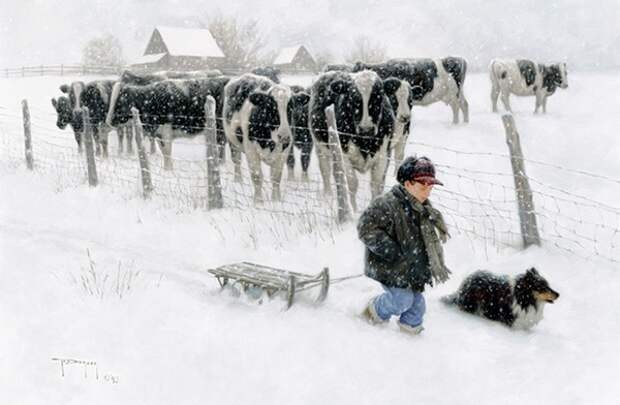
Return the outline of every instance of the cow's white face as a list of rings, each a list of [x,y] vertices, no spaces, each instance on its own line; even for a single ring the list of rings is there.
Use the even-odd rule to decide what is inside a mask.
[[[398,105],[397,111],[395,111],[396,118],[399,122],[404,123],[408,122],[411,117],[411,110],[413,101],[412,94],[410,84],[406,81],[401,81],[400,86],[396,92],[395,95]]]
[[[289,119],[288,108],[292,93],[288,87],[280,85],[275,85],[270,89],[269,93],[276,102],[280,125],[272,131],[272,139],[275,141],[287,139],[292,139],[291,130]]]
[[[352,75],[356,89],[360,93],[362,100],[362,115],[361,120],[358,125],[360,132],[367,132],[374,131],[375,135],[377,130],[376,120],[374,124],[370,111],[372,107],[371,100],[376,84],[381,82],[377,74],[374,72],[367,70]],[[376,102],[376,100],[372,100],[372,102]]]

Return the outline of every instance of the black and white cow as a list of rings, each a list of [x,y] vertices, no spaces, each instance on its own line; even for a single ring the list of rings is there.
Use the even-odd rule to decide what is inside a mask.
[[[113,94],[119,94],[121,88],[126,85],[139,85],[144,86],[170,79],[181,79],[208,80],[216,85],[209,87],[210,94],[215,98],[216,104],[216,138],[218,150],[219,163],[224,162],[226,138],[224,134],[222,121],[223,99],[223,89],[229,78],[221,75],[220,70],[209,70],[205,71],[192,71],[188,72],[170,71],[161,71],[148,74],[137,74],[130,71],[124,71],[121,75],[120,79],[113,90]],[[154,148],[153,137],[147,137],[151,142],[151,153],[155,152]]]
[[[172,170],[172,143],[175,138],[204,135],[206,120],[205,104],[208,95],[214,97],[216,104],[216,122],[218,105],[221,105],[223,98],[223,90],[229,78],[221,76],[203,79],[177,80],[179,79],[158,81],[148,85],[137,85],[129,84],[115,85],[113,91],[109,109],[107,113],[106,123],[110,126],[116,126],[128,122],[132,117],[131,109],[135,106],[139,111],[145,135],[157,138],[164,157],[164,169]]]
[[[301,155],[302,178],[305,182],[309,180],[308,171],[313,144],[309,126],[309,97],[310,90],[293,84],[290,88],[293,93],[299,95],[298,102],[294,103],[291,115],[291,122],[294,147],[300,149]],[[295,162],[294,152],[294,148],[290,148],[287,160],[289,179],[293,179]]]
[[[59,87],[62,93],[67,95],[56,98],[52,98],[51,102],[57,114],[57,120],[56,124],[58,128],[64,130],[68,125],[73,130],[79,153],[82,153],[82,139],[81,124],[77,123],[78,116],[74,114],[74,110],[81,108],[81,95],[84,87],[84,83],[80,81],[70,83],[70,85],[64,84]]]
[[[469,113],[468,104],[463,91],[463,87],[466,75],[467,65],[465,59],[458,57],[447,57],[440,59],[393,59],[384,63],[374,64],[356,63],[353,67],[354,72],[370,69],[374,71],[383,79],[394,77],[408,82],[412,88],[413,104],[425,106],[436,102],[442,101],[451,107],[453,112],[453,124],[459,124],[459,112],[461,110],[465,124],[469,121]]]
[[[92,126],[97,155],[103,154],[104,158],[108,156],[107,144],[109,129],[104,123],[109,104],[110,95],[114,80],[98,80],[87,83],[77,82],[60,86],[61,91],[67,95],[51,101],[57,113],[57,126],[63,130],[68,124],[72,127],[78,147],[78,152],[82,152],[82,136],[84,128],[81,108],[86,106],[89,110],[89,119]],[[119,138],[119,155],[122,151],[123,138],[126,133],[129,137],[131,133],[128,128],[116,128]],[[128,149],[130,144],[129,140]]]
[[[312,86],[310,106],[310,128],[316,147],[325,192],[331,195],[331,162],[327,120],[325,111],[330,105],[334,105],[338,133],[344,156],[345,170],[350,193],[350,200],[354,209],[357,209],[355,197],[358,189],[357,171],[364,173],[370,170],[370,179],[371,193],[374,198],[383,191],[388,160],[388,153],[394,129],[395,120],[392,106],[388,98],[388,92],[399,87],[400,80],[392,78],[382,81],[375,72],[368,70],[355,73],[350,73],[338,71],[323,73]]]
[[[263,202],[262,187],[263,178],[261,164],[263,162],[270,166],[272,189],[272,200],[281,200],[280,185],[284,163],[292,146],[293,142],[290,122],[293,110],[308,103],[308,95],[293,94],[288,86],[277,84],[267,78],[249,73],[230,81],[225,87],[224,122],[224,129],[232,150],[237,150],[233,155],[233,161],[235,165],[235,181],[241,181],[240,164],[240,150],[245,153],[254,187],[254,198],[256,202]]]
[[[491,97],[493,111],[497,112],[497,101],[500,96],[506,110],[512,111],[509,101],[510,93],[520,96],[536,96],[535,111],[536,114],[542,105],[542,113],[546,113],[547,98],[554,93],[558,87],[564,89],[568,87],[566,67],[565,63],[554,64],[550,65],[537,64],[532,61],[520,59],[522,60],[493,60],[490,64],[490,75],[492,84]]]

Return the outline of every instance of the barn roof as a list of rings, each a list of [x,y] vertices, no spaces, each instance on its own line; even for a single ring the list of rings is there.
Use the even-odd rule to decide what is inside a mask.
[[[161,26],[154,27],[160,34],[167,48],[170,55],[179,56],[216,57],[225,57],[225,56],[208,29],[199,29],[177,28]]]
[[[155,63],[160,61],[166,54],[167,53],[159,53],[155,54],[150,54],[141,56],[132,61],[132,64],[142,64]]]
[[[302,46],[303,45],[295,45],[297,46],[286,47],[281,49],[279,53],[276,57],[273,63],[275,65],[292,63],[295,56]]]

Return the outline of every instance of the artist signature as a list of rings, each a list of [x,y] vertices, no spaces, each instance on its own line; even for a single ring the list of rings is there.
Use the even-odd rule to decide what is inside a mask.
[[[82,360],[75,359],[69,358],[55,358],[50,359],[55,362],[58,362],[60,366],[61,375],[64,379],[66,372],[67,366],[71,366],[76,365],[82,367],[84,378],[88,378],[89,370],[91,373],[91,377],[94,370],[94,376],[96,380],[100,380],[99,373],[99,369],[96,361]],[[119,377],[115,375],[109,374],[105,374],[103,377],[103,381],[113,384],[119,384]]]

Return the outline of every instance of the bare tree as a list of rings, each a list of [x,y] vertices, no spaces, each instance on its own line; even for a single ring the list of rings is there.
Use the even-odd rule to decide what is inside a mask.
[[[326,65],[333,63],[335,59],[333,54],[328,50],[327,49],[323,49],[315,54],[315,60],[317,67],[318,71],[322,71]]]
[[[264,37],[260,31],[258,21],[253,19],[241,21],[235,17],[222,15],[221,12],[209,17],[207,23],[207,27],[210,31],[218,45],[226,56],[226,60],[228,64],[246,68],[257,66],[264,61],[260,54],[266,43]]]
[[[82,49],[82,63],[88,65],[113,66],[119,66],[124,65],[123,53],[121,43],[115,36],[109,34],[99,37],[95,37],[87,42]]]
[[[351,63],[359,62],[372,63],[377,63],[382,62],[386,59],[387,53],[383,45],[372,41],[368,36],[357,36],[353,42],[353,47],[346,59],[346,62]]]

